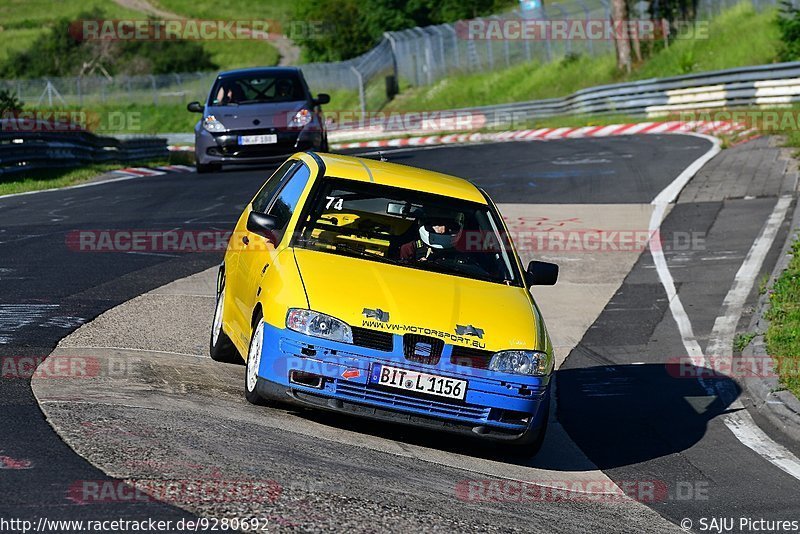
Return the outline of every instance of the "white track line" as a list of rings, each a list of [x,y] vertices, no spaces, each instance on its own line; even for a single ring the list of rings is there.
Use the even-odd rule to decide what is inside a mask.
[[[715,320],[706,353],[711,356],[733,358],[730,353],[737,325],[741,316],[746,300],[752,289],[756,278],[784,220],[792,200],[791,196],[781,196],[777,202],[772,212],[736,274],[733,284],[723,302],[723,313]],[[742,443],[793,477],[800,479],[800,460],[784,447],[775,442],[758,427],[740,400],[736,399],[729,408],[737,411],[726,416],[723,420],[725,424]]]
[[[709,348],[719,352],[731,352],[733,336],[730,329],[732,322],[734,331],[755,278],[773,242],[791,201],[791,197],[781,197],[759,236],[754,243],[736,276],[733,285],[723,303],[725,313],[716,320]],[[787,449],[773,440],[759,428],[738,398],[729,407],[738,411],[725,417],[723,421],[740,442],[783,471],[800,480],[800,461]],[[693,361],[708,362],[693,332],[691,321],[677,293],[673,279],[660,246],[651,246],[650,250],[660,280],[669,300],[671,313],[678,327],[684,347]],[[703,165],[720,151],[720,140],[701,134],[686,133],[710,140],[715,146],[688,167],[651,202],[655,207],[650,222],[649,229],[651,240],[655,240],[666,211],[667,205],[675,200],[682,189]],[[714,389],[701,378],[700,382],[710,394],[715,394]]]

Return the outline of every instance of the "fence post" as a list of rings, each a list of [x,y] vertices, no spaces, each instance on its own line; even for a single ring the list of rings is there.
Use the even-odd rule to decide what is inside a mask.
[[[522,37],[525,54],[526,62],[531,62],[531,54],[530,43],[529,39]],[[518,13],[520,19],[522,23],[531,18],[526,12],[527,11],[521,9]]]
[[[351,66],[350,68],[355,75],[357,80],[359,90],[359,94],[360,110],[363,115],[366,111],[365,90],[363,82],[363,78],[361,74],[355,66]]]
[[[583,10],[586,24],[586,27],[588,27],[588,23],[590,20],[590,11],[588,7],[583,0],[577,0],[582,9]],[[590,56],[594,56],[594,52],[593,39],[587,35],[588,47]]]
[[[546,61],[548,62],[552,61],[551,36],[550,31],[546,31],[544,40],[545,44],[545,49]],[[542,20],[545,21],[550,20],[543,5],[541,11]],[[544,26],[547,27],[547,25]]]
[[[459,41],[456,29],[450,23],[444,26],[451,31],[453,40],[453,46],[455,57],[455,64],[456,70],[460,70],[460,60],[459,45]]]
[[[557,4],[550,4],[549,7],[557,9],[560,13],[563,20],[567,20],[567,14],[564,8]],[[570,54],[572,51],[572,39],[566,39],[566,54]]]
[[[151,79],[151,84],[153,95],[153,103],[154,105],[158,105],[158,94],[156,80],[154,75],[149,75],[150,81]]]
[[[494,70],[494,64],[492,40],[486,37],[487,52],[487,56],[488,70]],[[482,18],[479,18],[475,20],[479,20],[482,24],[484,22]]]

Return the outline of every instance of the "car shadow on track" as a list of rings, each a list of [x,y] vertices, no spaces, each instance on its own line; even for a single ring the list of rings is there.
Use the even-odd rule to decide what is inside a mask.
[[[709,421],[730,411],[729,406],[739,395],[741,390],[734,380],[718,371],[693,365],[684,360],[666,364],[612,365],[559,370],[558,383],[558,418],[572,439],[601,470],[635,464],[681,452],[693,446],[705,435]]]
[[[557,420],[552,417],[544,445],[538,455],[531,457],[523,452],[512,452],[497,443],[397,424],[379,422],[333,413],[297,409],[296,415],[323,425],[417,446],[509,464],[563,472],[611,468],[634,464],[680,452],[689,448],[702,438],[711,419],[727,412],[730,404],[738,397],[740,389],[733,380],[709,369],[688,364],[645,364],[641,365],[612,365],[583,368],[562,369],[557,372]]]

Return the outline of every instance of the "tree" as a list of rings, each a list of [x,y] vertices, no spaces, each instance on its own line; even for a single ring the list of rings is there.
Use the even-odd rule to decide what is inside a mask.
[[[629,39],[629,33],[627,28],[628,18],[627,5],[625,0],[611,0],[611,8],[612,24],[615,29],[614,34],[617,57],[617,67],[619,71],[623,71],[627,73],[631,73],[631,51]]]
[[[23,103],[10,91],[6,89],[0,89],[0,115],[4,114],[10,111],[18,111],[22,109]]]

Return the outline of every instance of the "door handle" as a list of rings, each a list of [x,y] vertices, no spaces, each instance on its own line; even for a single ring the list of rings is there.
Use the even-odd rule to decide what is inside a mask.
[[[249,243],[249,239],[246,235],[242,237],[242,242],[246,247]]]

